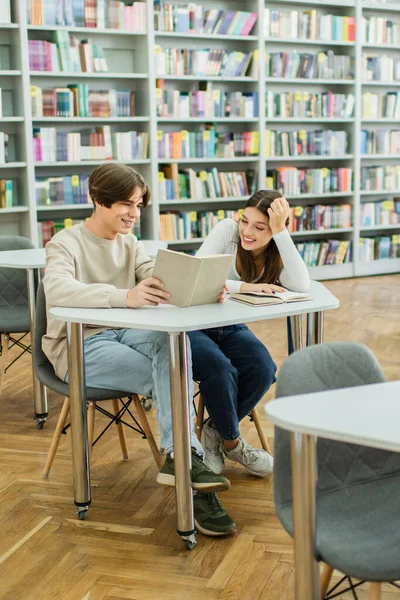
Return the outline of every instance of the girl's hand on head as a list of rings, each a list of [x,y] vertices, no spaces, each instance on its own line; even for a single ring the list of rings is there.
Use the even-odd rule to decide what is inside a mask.
[[[264,283],[254,284],[243,283],[240,288],[240,292],[244,293],[249,292],[260,292],[272,294],[276,292],[285,292],[288,290],[278,285]]]
[[[273,235],[285,230],[286,226],[285,224],[290,215],[290,209],[289,204],[284,196],[277,198],[273,201],[268,209],[269,221],[269,226],[271,230]]]

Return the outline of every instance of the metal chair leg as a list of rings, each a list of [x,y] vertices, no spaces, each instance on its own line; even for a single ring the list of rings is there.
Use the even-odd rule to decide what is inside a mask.
[[[263,430],[259,415],[256,407],[251,411],[251,415],[255,425],[260,441],[261,445],[264,450],[270,454],[272,454],[270,446],[268,441]]]
[[[1,350],[0,373],[0,396],[1,398],[2,389],[5,375],[5,371],[7,366],[8,353],[10,341],[10,334],[1,334]]]
[[[152,431],[148,422],[146,414],[138,395],[134,394],[132,396],[135,409],[137,413],[140,424],[146,436],[149,445],[158,468],[161,469],[164,463],[164,461],[160,453],[154,438]]]
[[[116,423],[118,434],[123,460],[126,461],[129,459],[128,452],[125,435],[122,423],[120,421],[116,421]],[[117,416],[120,411],[119,401],[116,399],[112,401],[113,405],[114,414]]]
[[[91,455],[92,451],[94,435],[95,418],[96,406],[95,402],[89,401],[87,404],[87,414],[88,438],[89,460],[89,465],[90,463]]]
[[[327,593],[334,569],[330,566],[325,564],[322,571],[320,578],[321,592],[321,600],[325,600],[324,599]]]
[[[381,595],[381,583],[377,582],[371,582],[369,585],[369,600],[381,600],[382,596]]]
[[[199,398],[197,410],[197,414],[195,422],[195,432],[198,439],[200,442],[204,421],[204,415],[205,409],[204,400],[201,394],[199,394]]]
[[[43,478],[47,478],[49,474],[55,455],[57,451],[61,436],[68,416],[70,404],[69,398],[65,397],[64,401],[51,444],[43,474]]]

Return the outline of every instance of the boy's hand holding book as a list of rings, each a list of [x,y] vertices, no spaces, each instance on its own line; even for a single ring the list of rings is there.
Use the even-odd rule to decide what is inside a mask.
[[[146,305],[157,306],[160,304],[167,304],[170,294],[161,289],[164,287],[161,281],[155,277],[151,277],[142,281],[136,286],[128,291],[127,298],[127,308],[139,308]]]

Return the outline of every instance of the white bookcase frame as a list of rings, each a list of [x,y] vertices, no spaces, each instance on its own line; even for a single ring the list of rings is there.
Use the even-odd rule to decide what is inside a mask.
[[[354,174],[354,188],[351,193],[309,194],[288,197],[289,202],[296,204],[350,202],[353,208],[353,224],[352,228],[295,233],[294,240],[310,241],[336,238],[353,240],[353,263],[316,267],[309,269],[314,279],[330,279],[400,272],[400,259],[381,260],[364,263],[357,260],[358,238],[372,234],[400,232],[400,225],[393,226],[359,227],[361,200],[395,197],[400,191],[368,192],[360,191],[360,169],[363,164],[389,164],[400,156],[359,156],[361,129],[366,126],[396,126],[396,120],[387,118],[363,119],[361,113],[361,100],[363,91],[382,86],[383,92],[400,87],[400,82],[363,82],[361,75],[361,58],[364,50],[374,52],[383,47],[371,44],[361,44],[361,19],[364,12],[400,16],[400,4],[363,3],[359,0],[275,0],[270,2],[261,0],[221,0],[218,8],[255,11],[260,15],[253,34],[248,37],[220,35],[197,35],[154,31],[153,0],[147,0],[148,32],[135,33],[130,31],[58,26],[35,26],[26,24],[26,0],[11,0],[13,24],[0,24],[0,33],[5,30],[13,41],[12,48],[14,61],[12,70],[0,71],[0,83],[22,93],[18,111],[12,116],[0,118],[0,131],[3,125],[18,136],[19,146],[18,161],[0,166],[0,177],[18,179],[18,206],[0,210],[0,234],[8,233],[26,235],[37,245],[37,220],[68,216],[79,218],[90,215],[91,205],[36,207],[34,185],[35,177],[67,174],[89,172],[99,161],[51,163],[34,164],[32,144],[32,127],[99,124],[122,125],[122,130],[137,125],[149,133],[149,160],[132,161],[150,184],[153,191],[151,203],[142,217],[142,235],[147,238],[159,239],[159,213],[171,210],[196,210],[239,209],[246,200],[241,197],[215,199],[158,201],[158,168],[160,164],[174,163],[198,166],[217,166],[229,170],[252,167],[258,171],[258,188],[265,188],[265,169],[281,165],[320,167],[324,164],[352,167]],[[352,54],[355,59],[355,79],[351,81],[336,80],[279,79],[266,77],[265,61],[260,60],[258,77],[240,77],[236,78],[210,77],[204,80],[219,82],[233,91],[250,89],[259,93],[259,118],[161,118],[156,116],[155,86],[157,77],[164,79],[167,85],[182,89],[183,84],[194,87],[200,78],[196,76],[157,76],[154,65],[154,46],[202,48],[209,46],[260,51],[262,57],[266,48],[273,51],[300,45],[301,50],[313,52],[323,49]],[[39,35],[51,31],[67,31],[79,37],[86,34],[99,43],[112,36],[117,48],[119,43],[125,48],[140,48],[140,73],[55,73],[29,71],[28,37],[37,31]],[[76,80],[88,81],[91,85],[110,87],[125,80],[128,87],[139,86],[142,95],[140,116],[120,118],[93,118],[31,117],[30,86],[37,83],[47,87],[71,83]],[[258,157],[219,159],[157,159],[157,130],[171,126],[176,129],[211,121],[225,128],[232,124],[237,125],[243,130],[258,130],[260,135],[260,153]],[[356,42],[332,42],[266,38],[264,34],[264,6],[302,9],[318,7],[327,12],[352,15],[356,20]],[[268,88],[278,91],[293,90],[293,85],[319,92],[330,89],[355,93],[356,99],[354,117],[337,119],[319,118],[265,118],[265,93]],[[296,129],[320,124],[326,126],[331,123],[343,125],[351,140],[347,155],[332,157],[276,157],[267,159],[265,155],[265,129],[283,127]],[[194,240],[171,240],[171,247],[182,248],[197,247],[201,242],[201,238]],[[213,0],[195,0],[209,7],[214,7]],[[187,0],[170,0],[174,3],[187,3]]]

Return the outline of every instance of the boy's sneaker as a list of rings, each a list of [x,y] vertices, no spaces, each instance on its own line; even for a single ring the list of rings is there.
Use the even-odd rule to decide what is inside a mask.
[[[191,480],[193,489],[201,491],[222,491],[228,489],[231,485],[229,480],[223,476],[214,473],[207,468],[200,456],[199,457],[192,447],[192,459]],[[157,482],[163,485],[171,486],[175,486],[174,460],[169,453],[164,464],[157,477]]]
[[[204,423],[201,438],[201,443],[205,453],[204,460],[205,465],[212,471],[217,474],[222,474],[224,467],[224,457],[222,449],[222,441],[220,436],[216,429],[211,425],[211,421],[209,419]]]
[[[234,522],[223,507],[216,493],[208,493],[198,492],[193,496],[195,528],[202,534],[210,536],[220,536],[233,534],[236,530],[236,526]]]
[[[224,447],[224,453],[230,460],[238,462],[243,465],[250,474],[261,477],[272,474],[273,468],[273,457],[264,450],[256,448],[250,445],[244,440],[241,437],[237,446],[232,450],[228,450]]]

